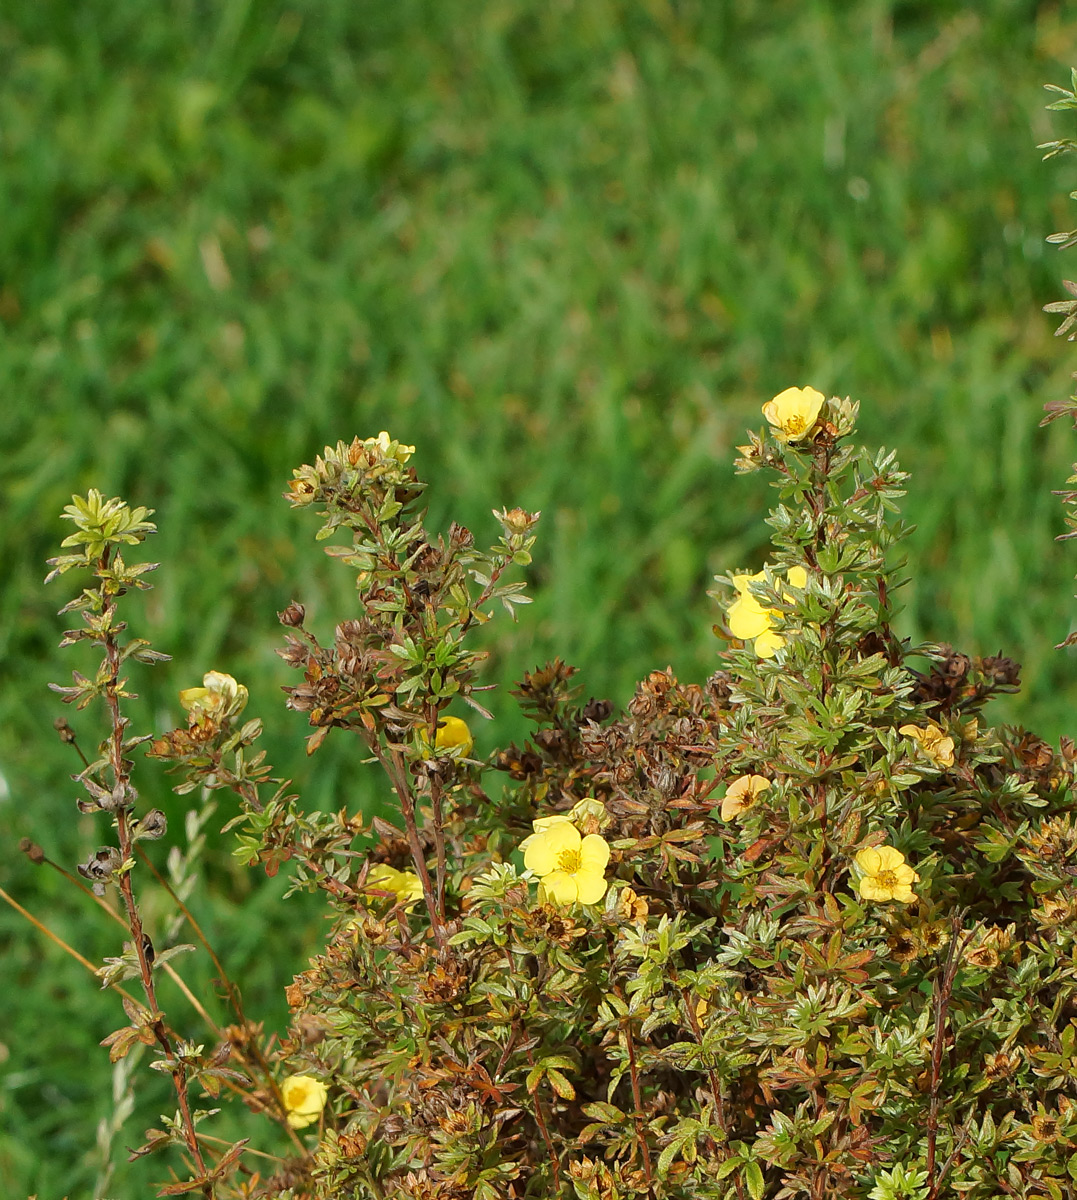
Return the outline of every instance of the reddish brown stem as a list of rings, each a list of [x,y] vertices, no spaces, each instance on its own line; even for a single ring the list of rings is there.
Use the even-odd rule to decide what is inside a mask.
[[[533,1094],[536,1121],[538,1125],[548,1153],[552,1169],[555,1195],[560,1194],[561,1186],[559,1160],[546,1124],[542,1103],[537,1088]],[[535,1064],[532,1050],[528,1048],[526,1053],[529,1064],[533,1069]]]
[[[374,734],[368,740],[372,750],[381,763],[398,795],[412,857],[421,884],[433,934],[439,950],[445,950],[447,943],[443,921],[438,909],[436,897],[420,842],[416,820],[414,799],[407,778],[406,768],[402,755],[397,751],[389,751],[387,755]]]
[[[942,1062],[945,1046],[949,1004],[952,997],[953,984],[965,951],[983,922],[978,922],[959,943],[952,937],[946,962],[942,974],[936,980],[934,995],[935,1016],[931,1055],[930,1102],[926,1125],[927,1129],[927,1146],[925,1167],[929,1189],[927,1200],[937,1200],[942,1180],[935,1177],[939,1115],[939,1097],[942,1075]]]
[[[154,1014],[153,1033],[166,1058],[174,1086],[185,1140],[199,1176],[205,1178],[207,1171],[199,1144],[189,1103],[186,1067],[176,1059],[169,1035],[158,1006],[151,964],[147,951],[149,941],[145,934],[135,899],[130,868],[125,866],[119,876],[118,883],[137,960],[143,989],[149,1009]],[[105,576],[108,569],[110,553],[107,547],[99,560],[98,577],[102,579],[101,592],[109,631],[104,640],[108,677],[104,692],[112,731],[108,740],[108,755],[115,791],[126,797],[130,778],[129,765],[124,757],[123,742],[127,721],[121,714],[119,701],[121,658],[120,648],[111,627],[116,605]],[[116,826],[122,863],[128,864],[134,855],[128,808],[120,807],[116,813]],[[203,1196],[211,1200],[215,1190],[212,1182],[206,1181],[202,1187]]]
[[[623,1024],[629,1065],[634,1107],[633,1118],[637,1142],[640,1149],[648,1195],[654,1199],[652,1167],[649,1149],[643,1127],[642,1101],[635,1055],[634,1042],[631,1029],[631,1017]]]

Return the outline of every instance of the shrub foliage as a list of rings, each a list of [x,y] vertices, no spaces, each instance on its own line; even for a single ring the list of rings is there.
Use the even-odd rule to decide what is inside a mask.
[[[503,510],[498,545],[483,553],[465,528],[429,532],[412,450],[386,435],[339,444],[293,474],[289,501],[319,515],[328,553],[357,578],[356,606],[325,639],[309,628],[300,601],[284,610],[285,660],[299,673],[287,705],[309,721],[311,754],[329,737],[354,737],[356,758],[385,773],[390,816],[309,812],[254,748],[261,725],[240,719],[247,691],[220,671],[180,694],[188,724],[150,740],[125,733],[123,663],[160,659],[140,638],[124,643],[116,605],[148,568],[127,565],[118,551],[151,531],[146,512],[92,494],[67,510],[77,529],[53,573],[90,567],[96,583],[73,602],[85,621],[64,640],[98,643],[103,667],[62,691],[78,705],[104,700],[112,732],[83,775],[84,809],[110,816],[117,836],[79,869],[98,893],[118,885],[133,940],[100,971],[107,986],[141,978],[145,997],[124,1000],[129,1023],[108,1039],[114,1059],[145,1043],[175,1083],[180,1109],[136,1153],[177,1145],[190,1171],[160,1193],[353,1200],[577,1197],[581,1200],[960,1197],[1073,1196],[1077,1177],[1077,832],[1069,799],[1077,752],[984,718],[991,697],[1018,687],[1015,662],[901,641],[890,628],[901,581],[899,500],[906,480],[893,455],[856,448],[854,402],[791,388],[763,407],[767,424],[742,446],[738,468],[775,486],[772,561],[717,581],[721,668],[700,684],[652,672],[622,713],[577,691],[573,668],[558,660],[526,673],[516,694],[533,728],[526,741],[481,757],[475,746],[482,662],[468,638],[497,611],[527,603],[513,570],[528,565],[539,514]],[[142,741],[191,794],[231,788],[240,798],[236,856],[273,874],[287,862],[295,888],[321,889],[334,919],[325,946],[287,989],[293,1025],[275,1048],[226,982],[238,1016],[213,1047],[176,1034],[155,1002],[154,976],[179,948],[153,944],[137,913],[138,841],[165,834],[161,813],[139,814],[131,754]],[[274,1166],[205,1136],[190,1096],[231,1091],[278,1124],[291,1143]]]

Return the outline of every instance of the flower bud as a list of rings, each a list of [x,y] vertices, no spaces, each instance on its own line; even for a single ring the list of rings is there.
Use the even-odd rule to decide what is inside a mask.
[[[305,618],[305,608],[303,605],[293,601],[282,612],[278,613],[278,619],[281,624],[290,627],[298,627],[302,626]]]

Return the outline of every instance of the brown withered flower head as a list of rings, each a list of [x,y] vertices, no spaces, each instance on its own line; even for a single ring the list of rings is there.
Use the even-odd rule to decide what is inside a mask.
[[[1058,1117],[1054,1113],[1041,1112],[1033,1115],[1031,1123],[1033,1135],[1036,1140],[1046,1145],[1057,1141],[1060,1135]]]
[[[966,693],[971,662],[968,656],[955,652],[952,646],[943,643],[939,648],[943,658],[934,664],[928,675],[919,675],[917,686],[913,694],[916,700],[929,706],[947,710]]]
[[[994,970],[1000,964],[1000,957],[996,948],[988,943],[967,950],[965,957],[965,961],[972,966],[987,970]]]
[[[924,953],[936,953],[947,945],[950,940],[950,931],[948,925],[943,922],[935,922],[920,925],[916,931],[916,936]]]
[[[1026,844],[1031,853],[1046,863],[1058,865],[1072,858],[1077,851],[1077,831],[1069,815],[1050,818],[1044,821],[1037,831],[1030,833],[1026,836]]]
[[[1021,1057],[1020,1052],[1001,1050],[997,1052],[987,1054],[984,1059],[984,1077],[992,1082],[1011,1077],[1021,1065]]]
[[[561,909],[548,903],[524,910],[522,916],[524,924],[528,931],[546,940],[567,948],[578,938],[586,936],[588,928],[578,924]]]
[[[900,929],[890,934],[887,939],[887,945],[892,959],[902,965],[909,963],[916,959],[920,953],[920,947],[914,934],[909,929]]]
[[[1073,917],[1075,910],[1074,902],[1072,898],[1057,893],[1042,898],[1040,905],[1037,909],[1033,910],[1033,915],[1040,924],[1048,926],[1056,926],[1064,923]]]

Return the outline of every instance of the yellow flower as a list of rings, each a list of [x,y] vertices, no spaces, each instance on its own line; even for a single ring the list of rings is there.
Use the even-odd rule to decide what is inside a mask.
[[[594,797],[584,797],[575,804],[568,814],[569,819],[582,830],[594,832],[609,824],[610,818],[604,803]]]
[[[886,901],[896,899],[902,903],[912,903],[916,898],[910,884],[919,881],[919,875],[906,863],[902,853],[888,844],[861,850],[854,860],[863,873],[858,882],[858,889],[861,897],[867,900]]]
[[[445,716],[438,719],[435,746],[439,749],[446,749],[450,750],[460,748],[463,756],[467,756],[473,748],[473,738],[467,724],[463,719],[453,716]]]
[[[368,871],[365,887],[369,890],[389,893],[396,897],[396,903],[404,903],[406,908],[423,897],[422,885],[418,876],[412,872],[401,871],[386,864],[374,864]]]
[[[219,721],[236,716],[243,710],[248,700],[248,689],[226,673],[211,671],[204,675],[203,686],[180,690],[179,697],[181,705],[189,714],[189,721],[192,725],[206,718]]]
[[[281,1091],[287,1115],[288,1124],[293,1128],[303,1128],[318,1120],[324,1108],[327,1098],[327,1089],[324,1084],[311,1076],[293,1075],[286,1078],[281,1085]]]
[[[753,575],[739,574],[733,576],[733,582],[738,592],[737,598],[730,606],[727,612],[727,622],[734,637],[744,641],[753,641],[756,653],[763,658],[773,657],[777,650],[785,646],[785,639],[771,629],[773,620],[780,616],[779,610],[764,608],[760,601],[750,590],[749,584],[765,580],[765,572],[759,572]],[[794,588],[803,589],[807,583],[807,572],[802,566],[794,565],[787,570],[788,581]],[[792,594],[783,588],[782,595],[792,601]]]
[[[899,727],[899,733],[909,737],[918,743],[922,752],[937,765],[943,767],[950,767],[954,765],[954,740],[949,736],[945,735],[939,726],[930,723],[925,729],[910,724]]]
[[[742,775],[730,783],[722,801],[721,812],[722,819],[727,821],[739,815],[751,807],[762,793],[771,786],[771,781],[760,775]]]
[[[772,427],[776,440],[786,443],[799,442],[810,433],[815,426],[825,398],[823,394],[811,387],[801,388],[792,387],[785,390],[763,405],[763,414]]]
[[[377,448],[384,458],[394,459],[403,466],[415,451],[415,447],[402,444],[397,442],[391,438],[387,431],[382,430],[376,438],[365,438],[364,445],[369,449]]]
[[[467,757],[473,748],[473,738],[469,727],[465,721],[455,716],[438,716],[434,743],[437,750],[447,752],[453,757]],[[419,731],[419,739],[424,747],[429,748],[429,739],[427,729],[423,726]]]
[[[607,885],[604,875],[610,852],[607,842],[599,834],[588,834],[584,838],[566,816],[557,815],[534,820],[533,825],[535,832],[521,843],[525,867],[540,878],[540,892],[557,904],[566,906],[578,901],[585,904],[596,904],[605,894]]]

